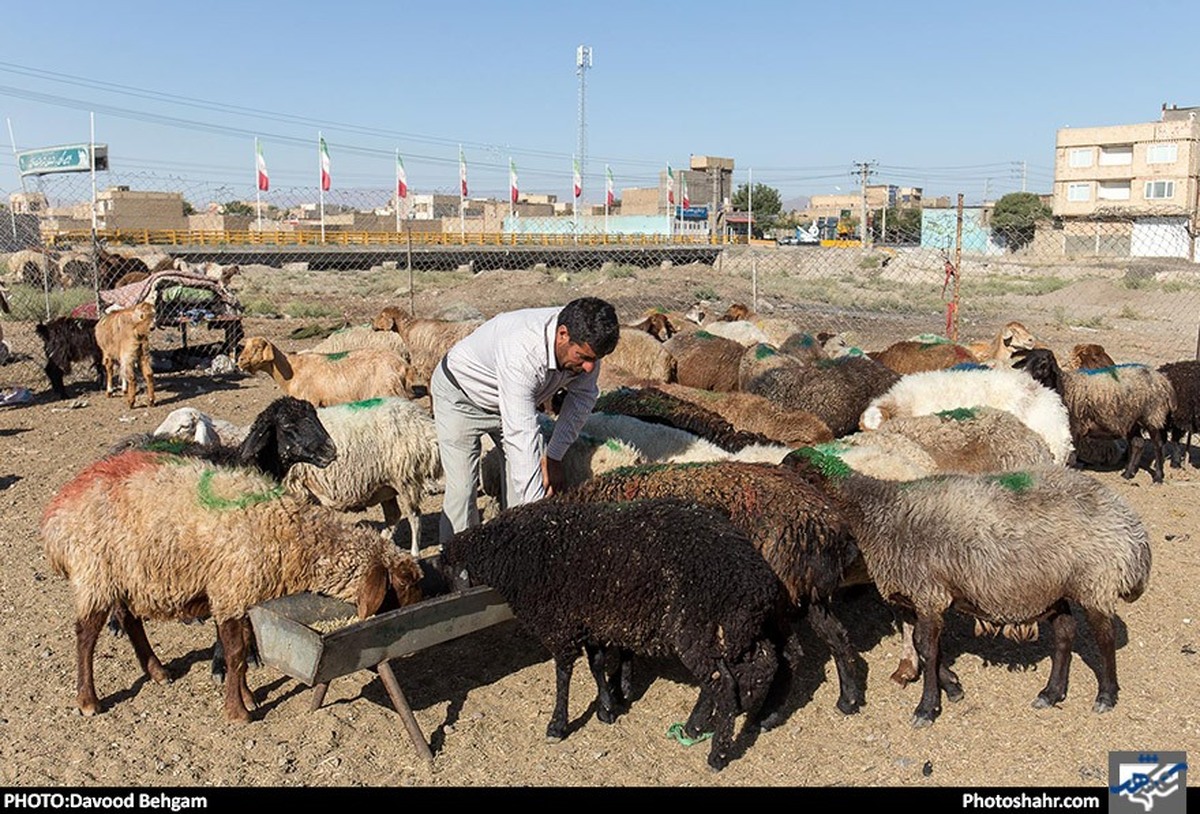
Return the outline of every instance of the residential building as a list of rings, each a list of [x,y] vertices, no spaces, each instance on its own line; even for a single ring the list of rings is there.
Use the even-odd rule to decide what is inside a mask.
[[[1180,108],[1163,104],[1159,121],[1099,127],[1067,127],[1057,130],[1052,213],[1061,220],[1064,253],[1095,253],[1131,256],[1176,256],[1194,259],[1195,251],[1192,233],[1200,213],[1200,107]]]

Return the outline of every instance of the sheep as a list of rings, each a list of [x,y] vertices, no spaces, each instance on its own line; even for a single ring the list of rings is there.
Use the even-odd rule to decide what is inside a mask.
[[[928,342],[917,340],[904,340],[894,343],[881,350],[867,352],[868,356],[901,375],[912,373],[950,368],[956,365],[976,362],[977,358],[968,347],[947,340]]]
[[[764,436],[772,442],[792,447],[813,445],[834,438],[833,434],[826,423],[811,412],[786,408],[763,396],[739,391],[719,392],[700,389],[674,383],[641,383],[679,399],[687,401],[714,412],[726,419],[737,430]]]
[[[247,339],[238,360],[239,369],[251,373],[267,372],[285,394],[310,401],[320,407],[378,397],[394,396],[413,397],[409,383],[410,367],[401,354],[381,348],[368,348],[331,354],[296,353],[286,354],[264,337],[256,336]]]
[[[327,354],[360,349],[366,347],[381,347],[392,350],[402,355],[406,360],[410,359],[408,347],[404,340],[399,334],[389,331],[379,331],[367,326],[353,326],[335,331],[310,349],[311,353]]]
[[[1006,368],[947,369],[909,374],[902,377],[885,392],[874,398],[860,414],[859,429],[876,430],[885,422],[901,416],[927,415],[962,408],[991,407],[1011,412],[1045,441],[1056,464],[1067,466],[1073,458],[1074,448],[1067,409],[1056,393],[1031,381],[1022,371]]]
[[[99,289],[104,290],[112,289],[121,278],[131,272],[135,272],[149,274],[149,266],[139,257],[128,257],[108,251],[102,244],[96,244],[96,260]]]
[[[720,321],[712,322],[704,326],[703,330],[710,334],[734,340],[744,347],[749,347],[760,343],[775,344],[771,336],[765,331],[754,323],[747,320],[735,320],[733,321]]]
[[[226,659],[224,713],[229,722],[248,722],[255,701],[246,683],[246,647],[250,634],[248,608],[263,601],[299,591],[320,592],[355,603],[360,619],[381,609],[390,587],[401,606],[420,600],[420,568],[414,559],[374,533],[344,524],[336,511],[296,500],[265,476],[246,469],[215,466],[206,461],[133,450],[95,462],[62,487],[46,506],[39,529],[50,570],[69,581],[74,595],[76,640],[77,706],[87,717],[101,711],[91,668],[97,636],[110,613],[117,616],[145,673],[158,683],[170,678],[151,648],[143,626],[143,619],[188,620],[211,615],[218,625]]]
[[[780,353],[769,345],[759,345],[746,350],[739,372],[740,390],[765,397],[789,409],[809,411],[824,421],[835,437],[853,433],[858,427],[859,417],[870,402],[893,386],[900,378],[899,374],[870,358],[850,356],[808,362]]]
[[[1112,359],[1101,345],[1094,343],[1081,343],[1074,345],[1068,358],[1067,365],[1068,369],[1092,369],[1115,366],[1116,362]]]
[[[1082,607],[1099,649],[1098,692],[1092,709],[1099,714],[1115,708],[1118,696],[1114,625],[1116,599],[1133,602],[1147,589],[1152,555],[1147,530],[1134,510],[1115,492],[1078,470],[1052,465],[998,474],[951,474],[902,484],[874,479],[853,471],[836,457],[807,448],[792,453],[785,462],[828,491],[848,523],[881,596],[915,618],[915,641],[925,663],[923,693],[912,719],[913,726],[928,726],[941,712],[941,690],[954,702],[964,695],[957,677],[940,656],[945,612],[953,606],[977,618],[982,630],[1018,637],[1039,621],[1047,621],[1053,634],[1049,680],[1033,702],[1035,709],[1053,706],[1065,699],[1076,623],[1069,602]]]
[[[478,319],[452,320],[412,317],[405,310],[395,306],[386,306],[372,319],[371,326],[378,331],[392,331],[400,335],[409,347],[413,369],[413,382],[427,385],[433,370],[453,345],[479,327],[483,321]]]
[[[1185,456],[1190,461],[1191,436],[1193,432],[1200,428],[1200,360],[1181,360],[1161,365],[1158,370],[1169,379],[1176,394],[1176,405],[1169,418],[1168,427],[1171,444],[1170,460],[1172,468],[1180,468],[1182,460]],[[1180,450],[1180,440],[1186,436],[1186,444],[1185,448]]]
[[[1092,370],[1062,370],[1050,349],[1017,350],[1013,365],[1027,373],[1032,379],[1060,396],[1068,411],[1071,436],[1076,445],[1084,438],[1123,439],[1128,443],[1128,458],[1122,477],[1132,479],[1139,465],[1146,441],[1144,433],[1149,433],[1153,455],[1151,471],[1153,483],[1163,482],[1163,437],[1170,415],[1176,408],[1175,390],[1166,375],[1146,365],[1126,364]]]
[[[743,303],[737,302],[731,304],[721,315],[714,318],[709,313],[706,304],[702,301],[695,304],[688,313],[687,319],[713,334],[733,339],[746,346],[762,343],[778,346],[795,334],[800,332],[800,328],[790,319],[778,317],[769,317],[757,314]]]
[[[682,399],[656,387],[633,388],[623,387],[602,393],[593,408],[593,412],[627,415],[653,423],[658,423],[688,431],[708,440],[730,452],[737,452],[751,444],[773,444],[773,440],[761,434],[738,429],[719,414],[694,402]]]
[[[646,333],[654,337],[660,342],[664,342],[675,334],[680,332],[681,328],[677,321],[672,319],[670,314],[659,310],[654,310],[647,313],[638,322],[621,326]]]
[[[71,375],[73,363],[91,361],[96,377],[95,390],[101,390],[104,385],[104,366],[102,353],[96,341],[95,328],[97,320],[91,319],[61,316],[35,324],[35,332],[41,339],[46,360],[44,371],[56,396],[60,399],[66,399],[69,395],[64,382],[65,375]]]
[[[1020,322],[1010,321],[991,340],[968,343],[967,347],[974,356],[977,361],[994,365],[1000,364],[1008,365],[1014,349],[1029,349],[1035,347],[1036,340],[1032,333]]]
[[[553,497],[508,509],[486,523],[460,532],[446,542],[442,557],[443,568],[460,580],[464,569],[471,582],[488,585],[503,596],[519,623],[535,635],[554,658],[556,677],[555,705],[546,729],[547,741],[560,741],[567,733],[571,673],[583,648],[597,686],[598,719],[613,723],[625,701],[621,686],[611,688],[604,664],[605,650],[615,648],[627,655],[673,656],[682,663],[700,686],[699,697],[683,729],[694,738],[711,723],[716,726],[707,762],[716,771],[730,762],[736,715],[746,712],[747,724],[770,728],[783,720],[780,704],[787,696],[800,647],[789,622],[787,591],[746,536],[715,509],[667,499],[580,504]],[[613,534],[616,529],[637,529],[635,534]]]
[[[191,406],[176,409],[170,413],[166,417],[153,432],[155,437],[187,440],[202,446],[213,446],[219,444],[234,446],[240,443],[245,437],[247,429],[228,421],[211,416]]]
[[[153,326],[155,315],[154,303],[145,299],[130,307],[106,312],[95,324],[96,341],[101,352],[105,375],[106,394],[110,397],[114,395],[113,380],[114,367],[119,364],[120,376],[128,407],[132,408],[135,404],[137,388],[135,372],[135,365],[139,366],[144,380],[148,405],[154,406],[156,402],[155,387],[149,343],[149,336]]]
[[[1053,463],[1053,456],[1044,440],[1012,413],[991,407],[971,407],[918,416],[901,416],[886,422],[877,429],[845,436],[828,445],[812,445],[822,449],[837,450],[838,455],[854,469],[877,478],[896,480],[913,479],[943,472],[972,473],[995,472]]]
[[[675,380],[677,363],[665,344],[649,332],[622,326],[616,348],[602,360],[599,386],[603,389],[610,389],[617,383],[637,379],[667,382]]]
[[[846,714],[856,713],[863,702],[864,666],[853,649],[843,626],[831,611],[833,600],[860,555],[850,532],[833,509],[827,497],[789,469],[770,464],[723,461],[697,464],[658,464],[627,467],[604,473],[565,492],[562,499],[586,502],[627,500],[641,498],[678,498],[717,508],[749,537],[784,585],[799,614],[806,614],[812,627],[829,649],[837,670],[839,685],[838,709]]]
[[[420,552],[420,501],[428,484],[443,477],[434,420],[421,406],[407,399],[392,396],[320,408],[317,413],[337,448],[337,459],[324,468],[302,462],[291,467],[283,474],[282,483],[291,493],[308,495],[312,500],[341,511],[356,511],[378,504],[382,506],[386,527],[394,532],[402,515],[407,518],[410,528],[410,552],[415,558]]]
[[[675,361],[675,381],[687,386],[716,391],[733,391],[738,389],[738,366],[746,348],[738,342],[724,337],[719,337],[704,330],[678,334],[663,344]]]

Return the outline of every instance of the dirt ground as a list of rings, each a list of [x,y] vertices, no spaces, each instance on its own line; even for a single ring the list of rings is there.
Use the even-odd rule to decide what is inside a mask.
[[[243,425],[279,393],[271,380],[233,375],[210,377],[198,372],[159,376],[159,405],[127,409],[124,402],[84,388],[78,376],[69,401],[55,401],[43,384],[33,403],[0,409],[0,684],[0,786],[534,786],[773,787],[796,786],[979,786],[1102,787],[1107,784],[1109,750],[1183,750],[1200,755],[1200,635],[1196,586],[1200,578],[1200,472],[1193,466],[1167,470],[1166,483],[1154,485],[1145,469],[1129,482],[1113,471],[1092,474],[1132,503],[1150,529],[1154,561],[1150,588],[1138,602],[1119,608],[1118,665],[1122,693],[1114,712],[1093,714],[1096,658],[1089,630],[1081,618],[1069,698],[1056,709],[1034,710],[1030,704],[1046,680],[1050,654],[1045,640],[1022,645],[974,636],[968,623],[954,616],[944,642],[967,695],[925,730],[909,726],[920,688],[900,688],[889,680],[900,645],[884,606],[869,589],[845,595],[839,613],[869,667],[866,707],[848,717],[835,710],[836,678],[827,652],[811,634],[804,638],[806,657],[782,727],[741,741],[738,755],[722,773],[706,766],[707,744],[686,747],[666,736],[668,726],[685,718],[698,692],[682,668],[669,662],[638,661],[633,708],[610,727],[594,718],[590,675],[581,663],[574,674],[570,712],[573,729],[563,742],[548,744],[543,736],[554,698],[554,668],[547,655],[517,622],[507,622],[391,662],[435,757],[431,766],[420,760],[376,673],[362,671],[333,680],[322,708],[310,710],[311,689],[271,668],[254,669],[248,678],[260,707],[248,726],[224,722],[221,691],[209,678],[213,626],[148,622],[150,640],[175,679],[156,686],[140,674],[128,643],[105,631],[96,650],[96,681],[104,712],[88,719],[76,712],[72,604],[66,583],[48,572],[37,534],[40,513],[53,491],[122,436],[154,428],[173,409],[187,404]],[[423,284],[414,296],[419,314],[452,308],[489,315],[513,307],[558,303],[585,293],[608,297],[631,319],[652,301],[632,280],[595,278],[582,282],[535,272],[503,272],[454,279],[454,286]],[[407,290],[359,295],[333,285],[299,292],[337,303],[346,321],[364,322],[385,304],[408,305]],[[247,334],[263,333],[290,349],[311,345],[288,337],[305,319],[248,319]],[[1031,313],[1026,324],[1057,349],[1081,340]],[[659,305],[685,308],[697,279],[656,288]],[[745,280],[705,281],[728,300],[748,297]],[[438,504],[432,497],[424,517],[430,543]],[[382,524],[377,508],[354,519]],[[1107,341],[1101,331],[1085,341]]]

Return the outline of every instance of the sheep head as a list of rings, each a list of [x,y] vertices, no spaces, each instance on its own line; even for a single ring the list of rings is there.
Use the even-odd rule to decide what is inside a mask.
[[[421,567],[411,555],[400,551],[389,541],[380,540],[381,556],[370,568],[360,583],[356,604],[357,615],[361,619],[368,618],[383,609],[390,596],[398,607],[404,607],[423,600],[423,594],[420,585],[423,574]]]
[[[1023,369],[1036,381],[1044,386],[1061,394],[1062,390],[1062,372],[1052,351],[1045,348],[1035,348],[1033,349],[1020,349],[1014,352],[1012,366],[1016,369]]]
[[[378,331],[391,331],[400,333],[402,327],[410,321],[408,316],[399,308],[395,306],[387,306],[381,310],[379,314],[374,317],[371,322],[372,329]]]
[[[281,480],[293,464],[307,463],[323,469],[337,459],[336,445],[319,419],[316,409],[310,402],[286,396],[275,400],[256,417],[239,449],[238,457],[243,464],[255,463],[260,470],[269,473],[277,480]]]

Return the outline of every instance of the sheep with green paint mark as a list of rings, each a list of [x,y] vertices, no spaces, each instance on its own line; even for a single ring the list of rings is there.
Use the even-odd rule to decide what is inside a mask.
[[[992,475],[941,475],[908,482],[884,481],[857,473],[835,455],[804,447],[784,460],[829,494],[851,529],[879,594],[915,621],[915,643],[925,663],[923,694],[913,716],[913,726],[928,726],[941,712],[941,692],[954,702],[964,695],[957,676],[942,660],[941,638],[946,610],[954,607],[975,617],[980,628],[1013,636],[1042,620],[1049,624],[1053,639],[1048,682],[1033,702],[1036,709],[1054,706],[1065,699],[1076,624],[1070,603],[1082,608],[1099,650],[1098,691],[1093,707],[1097,713],[1113,709],[1118,697],[1114,621],[1118,599],[1132,603],[1144,593],[1150,576],[1151,551],[1146,528],[1134,510],[1116,493],[1085,473],[1054,465]]]
[[[267,475],[239,467],[220,467],[200,459],[135,450],[97,460],[62,487],[46,506],[39,530],[51,571],[69,581],[74,595],[78,708],[87,716],[101,710],[92,674],[95,643],[106,620],[114,613],[127,635],[143,671],[158,683],[170,678],[149,644],[142,621],[149,619],[189,621],[211,615],[217,624],[226,659],[224,711],[228,721],[247,722],[255,702],[246,682],[246,654],[251,635],[248,608],[263,601],[306,590],[354,602],[360,619],[372,615],[391,597],[397,607],[421,600],[421,570],[414,559],[372,531],[350,525],[334,510],[300,501]]]
[[[318,407],[340,404],[369,398],[393,396],[412,397],[411,368],[404,354],[386,348],[372,347],[329,354],[306,352],[286,353],[264,337],[256,336],[247,339],[238,360],[238,368],[251,374],[266,373],[271,376],[284,394],[309,401]]]
[[[282,483],[289,491],[340,511],[358,511],[381,504],[389,538],[394,533],[402,516],[408,519],[410,534],[410,554],[418,556],[420,549],[420,504],[427,487],[443,478],[434,420],[422,406],[405,398],[391,397],[371,399],[319,408],[316,413],[337,448],[337,459],[323,468],[305,462],[293,465],[283,474]]]

